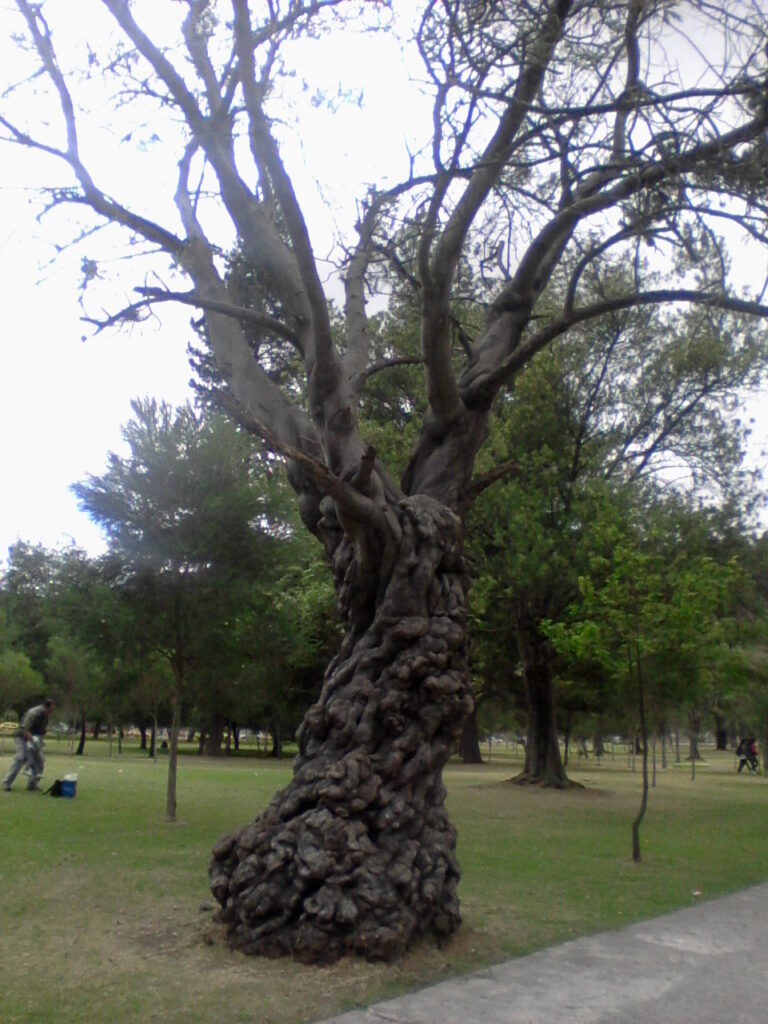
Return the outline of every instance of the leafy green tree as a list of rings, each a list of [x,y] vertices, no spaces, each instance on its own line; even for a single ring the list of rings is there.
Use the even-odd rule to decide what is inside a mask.
[[[649,715],[671,700],[695,710],[700,703],[708,666],[723,640],[719,625],[725,613],[727,594],[734,585],[735,569],[677,547],[676,538],[663,532],[663,518],[650,516],[650,524],[630,524],[630,530],[615,530],[610,555],[593,557],[589,575],[579,578],[580,598],[571,608],[572,622],[546,625],[547,631],[560,652],[576,661],[587,659],[602,663],[614,680],[616,698],[628,709],[633,705],[641,743],[643,788],[640,808],[632,826],[632,857],[640,861],[640,829],[648,802]]]
[[[244,433],[220,417],[195,414],[189,405],[176,410],[149,399],[133,402],[134,417],[123,427],[126,454],[109,453],[106,472],[73,486],[82,508],[106,530],[109,547],[109,574],[130,606],[136,641],[146,655],[153,651],[165,658],[174,680],[170,696],[172,714],[166,812],[169,821],[176,820],[178,745],[183,703],[195,677],[211,679],[212,667],[227,668],[222,662],[232,624],[248,602],[253,584],[277,556],[279,542],[265,490],[254,486],[253,445]]]
[[[53,636],[49,643],[49,652],[46,666],[47,674],[56,688],[62,707],[74,712],[81,733],[75,754],[82,755],[85,747],[88,716],[102,711],[104,695],[104,673],[93,651],[71,637]]]
[[[244,662],[241,678],[241,709],[235,718],[252,724],[263,723],[272,735],[272,755],[280,754],[282,732],[287,729],[294,733],[306,709],[319,693],[325,667],[337,645],[339,629],[335,611],[335,596],[324,564],[318,559],[316,551],[306,550],[306,537],[296,537],[282,554],[292,564],[264,586],[260,599],[268,604],[269,630],[265,631],[260,621],[244,621],[240,647],[251,652],[258,649],[258,657],[249,656]]]
[[[755,500],[754,478],[741,468],[749,425],[732,422],[741,389],[755,385],[766,365],[765,341],[751,332],[736,317],[695,313],[673,316],[643,310],[607,319],[539,355],[518,378],[513,398],[500,407],[489,447],[497,462],[508,461],[510,478],[481,494],[471,515],[468,545],[478,582],[470,601],[500,623],[493,634],[507,651],[510,665],[520,660],[521,675],[509,674],[514,686],[522,684],[521,698],[528,715],[526,762],[518,781],[563,786],[569,784],[559,749],[558,708],[571,714],[598,710],[588,678],[557,683],[554,654],[541,622],[559,619],[576,594],[579,575],[586,572],[590,556],[606,545],[601,529],[607,507],[636,504],[629,485],[642,480],[650,499],[647,481],[683,483],[693,493],[707,491],[727,508],[744,509]]]
[[[152,652],[140,660],[131,675],[129,694],[130,707],[138,710],[142,718],[149,717],[152,725],[149,755],[157,762],[157,741],[159,721],[170,712],[174,686],[173,674],[167,659],[158,653]]]
[[[2,596],[7,626],[15,648],[24,652],[36,672],[43,672],[48,654],[48,644],[51,634],[50,599],[55,592],[60,565],[60,553],[48,550],[42,545],[33,545],[20,541],[9,548],[7,564],[2,581]]]
[[[30,701],[42,692],[43,682],[41,674],[34,669],[25,653],[8,647],[0,650],[0,715],[4,716],[6,712],[12,709],[19,715],[23,706],[29,705]]]

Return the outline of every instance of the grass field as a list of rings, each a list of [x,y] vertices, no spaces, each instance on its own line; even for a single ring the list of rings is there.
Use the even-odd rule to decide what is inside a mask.
[[[310,968],[290,962],[248,958],[229,952],[212,920],[206,868],[212,843],[222,834],[249,820],[290,777],[290,763],[252,758],[210,759],[182,756],[179,772],[179,822],[164,823],[166,762],[154,763],[131,747],[110,758],[105,743],[89,743],[80,759],[52,740],[47,749],[47,780],[75,770],[79,778],[76,800],[57,800],[25,792],[21,776],[10,793],[0,793],[0,1024],[93,1024],[94,1020],[211,1024],[220,1021],[277,1024],[314,1020],[558,941],[650,916],[768,879],[768,781],[735,775],[733,755],[707,753],[708,764],[692,782],[689,771],[671,768],[659,773],[642,832],[643,862],[631,863],[630,823],[639,802],[640,774],[630,771],[624,757],[570,769],[585,788],[566,792],[523,790],[507,782],[517,766],[513,756],[495,751],[490,765],[451,765],[446,774],[451,815],[459,830],[464,926],[442,950],[425,941],[394,966],[347,960],[332,967]],[[0,771],[10,762],[9,744],[0,753]]]

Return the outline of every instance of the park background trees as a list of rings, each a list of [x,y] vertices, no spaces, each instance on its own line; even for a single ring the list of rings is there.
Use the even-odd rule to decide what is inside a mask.
[[[739,394],[758,383],[767,365],[764,341],[739,319],[707,311],[674,317],[643,309],[604,318],[598,326],[571,332],[568,338],[536,357],[517,378],[513,399],[498,406],[487,459],[514,464],[507,479],[487,491],[475,502],[467,541],[474,572],[482,581],[472,600],[482,602],[482,618],[496,616],[503,624],[497,634],[505,652],[495,661],[507,664],[514,690],[514,667],[519,662],[527,722],[526,765],[518,781],[563,786],[568,784],[559,748],[557,713],[590,709],[586,681],[568,694],[555,692],[555,658],[543,621],[561,621],[594,554],[605,551],[604,528],[616,521],[611,505],[623,502],[627,518],[630,507],[684,487],[690,501],[716,502],[736,515],[747,515],[755,496],[755,482],[742,466],[749,425],[736,417]]]
[[[730,274],[719,227],[736,228],[757,243],[765,240],[762,189],[766,171],[765,16],[755,5],[680,7],[681,17],[665,3],[551,1],[534,9],[515,3],[423,2],[408,34],[430,105],[404,179],[365,188],[338,275],[345,299],[342,324],[333,315],[309,229],[308,205],[285,159],[284,118],[293,69],[310,66],[298,49],[387,26],[390,5],[343,2],[256,5],[189,0],[167,24],[154,21],[156,8],[114,0],[93,4],[116,40],[111,51],[85,43],[79,54],[59,47],[55,5],[16,1],[24,36],[25,85],[4,92],[0,118],[6,140],[61,168],[47,200],[57,214],[72,204],[91,227],[123,230],[151,265],[128,306],[89,317],[99,327],[134,322],[165,301],[187,304],[202,312],[207,343],[225,384],[217,398],[233,417],[285,459],[303,521],[331,559],[345,637],[302,727],[294,778],[262,817],[216,844],[210,878],[232,943],[248,952],[291,953],[312,961],[350,951],[391,958],[423,931],[449,934],[460,924],[455,836],[445,810],[441,771],[472,707],[466,637],[467,577],[463,556],[465,518],[474,499],[500,468],[475,476],[475,461],[487,438],[494,403],[532,357],[571,331],[628,309],[678,303],[763,317],[768,309]],[[397,481],[361,429],[360,408],[377,352],[367,298],[405,279],[419,295],[419,352],[427,401],[405,469]],[[138,147],[159,162],[150,176],[167,193],[138,196],[112,175],[121,160],[90,143],[88,79],[105,73],[113,91],[112,117],[136,116]],[[222,256],[236,245],[259,287],[246,303]],[[274,378],[271,353],[276,345],[297,355],[305,386]],[[86,278],[98,290],[101,267],[88,255]],[[712,36],[706,52],[689,41],[704,31]],[[617,287],[609,270],[628,268]]]

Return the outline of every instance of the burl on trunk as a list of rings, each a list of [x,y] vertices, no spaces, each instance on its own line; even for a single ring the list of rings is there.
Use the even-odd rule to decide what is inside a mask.
[[[461,924],[457,891],[460,869],[455,854],[456,834],[445,813],[442,770],[459,737],[464,719],[472,707],[466,658],[465,625],[466,582],[461,555],[461,523],[453,512],[429,498],[404,498],[398,509],[402,535],[393,568],[366,629],[359,629],[353,613],[342,650],[327,671],[322,692],[302,723],[293,780],[255,821],[221,840],[215,847],[209,875],[232,946],[247,952],[274,955],[289,953],[306,962],[329,962],[348,952],[388,959],[403,951],[417,934],[428,931],[446,936]],[[347,576],[358,568],[347,544]]]

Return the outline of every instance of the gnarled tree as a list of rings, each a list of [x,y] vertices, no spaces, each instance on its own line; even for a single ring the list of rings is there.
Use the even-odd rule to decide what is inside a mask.
[[[118,120],[133,111],[159,141],[146,159],[178,159],[174,222],[156,217],[162,174],[149,171],[146,181],[159,183],[145,198],[109,179],[121,159],[106,159],[107,134],[94,146],[83,125],[105,113],[56,48],[63,5],[17,0],[30,62],[26,83],[3,93],[0,116],[5,138],[64,165],[70,173],[49,195],[51,205],[73,204],[170,258],[188,286],[142,286],[135,304],[102,318],[99,327],[138,319],[159,302],[180,301],[202,311],[208,340],[225,386],[220,397],[232,414],[284,456],[306,525],[323,543],[331,560],[346,637],[302,726],[293,779],[258,819],[217,843],[209,875],[232,944],[244,950],[327,961],[347,951],[388,959],[425,931],[447,935],[460,924],[455,833],[446,816],[441,773],[472,704],[468,686],[462,534],[467,507],[485,480],[473,479],[473,463],[486,435],[491,403],[532,355],[573,327],[630,305],[699,302],[764,317],[768,309],[708,270],[677,277],[675,251],[718,248],[718,224],[736,225],[759,242],[765,238],[766,22],[757,2],[673,4],[666,0],[421,1],[409,42],[424,64],[420,77],[433,102],[421,149],[411,154],[409,179],[366,192],[339,277],[345,293],[343,330],[336,331],[308,226],[306,197],[300,197],[281,147],[284,76],[297,68],[296,39],[326,45],[353,28],[393,31],[388,3],[347,0],[190,0],[161,7],[138,0],[91,0],[120,38],[108,59],[101,41],[91,40],[80,71],[112,82]],[[357,412],[374,349],[368,306],[370,284],[384,288],[390,274],[417,290],[421,313],[421,354],[429,408],[402,479],[393,480],[359,431]],[[220,255],[232,246],[233,227],[241,255],[258,279],[259,302],[245,306],[233,295]],[[304,367],[306,401],[277,384],[269,357],[276,344],[292,347]],[[625,291],[594,293],[603,260],[621,255],[635,271]],[[644,289],[641,256],[648,244],[669,269],[667,287]],[[86,39],[98,24],[80,7],[79,31]],[[541,299],[562,269],[558,305]],[[14,106],[31,89],[34,120]],[[476,306],[472,330],[458,312]],[[98,268],[88,262],[85,275],[96,284]],[[377,146],[374,126],[360,145]],[[590,278],[589,300],[582,301],[581,283]],[[705,49],[689,42],[708,32]]]

